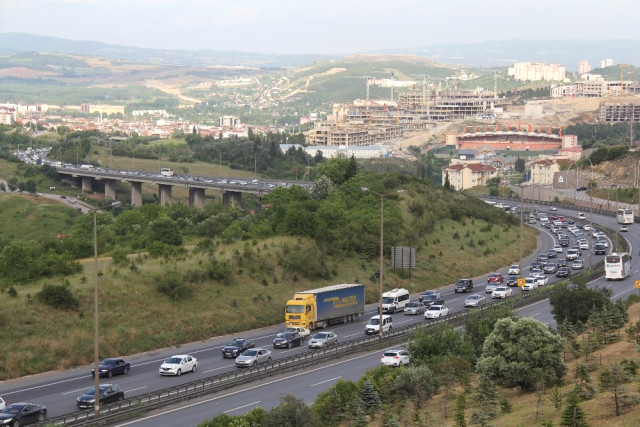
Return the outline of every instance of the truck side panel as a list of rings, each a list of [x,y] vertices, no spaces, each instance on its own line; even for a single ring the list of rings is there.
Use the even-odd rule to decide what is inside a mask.
[[[364,310],[365,294],[363,285],[358,285],[351,288],[329,291],[316,294],[317,314],[317,320],[322,321],[339,318],[349,315],[356,314],[363,314]]]

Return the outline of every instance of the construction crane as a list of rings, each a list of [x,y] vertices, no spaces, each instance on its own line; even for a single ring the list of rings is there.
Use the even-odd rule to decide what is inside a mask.
[[[619,95],[622,96],[624,92],[624,68],[629,66],[628,64],[622,63],[620,65],[620,90]]]

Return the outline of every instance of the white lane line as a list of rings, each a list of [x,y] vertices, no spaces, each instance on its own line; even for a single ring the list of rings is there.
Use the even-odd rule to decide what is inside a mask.
[[[365,357],[369,357],[374,354],[379,353],[379,350],[367,353],[348,359],[301,372],[288,376],[252,386],[223,395],[214,397],[201,401],[169,410],[149,416],[144,417],[125,423],[117,425],[118,427],[122,427],[134,424],[143,420],[147,420],[153,418],[193,407],[199,405],[222,399],[231,396],[251,390],[291,379],[335,366],[340,364],[349,362],[360,359]]]
[[[85,388],[70,391],[62,393],[62,395],[70,394],[74,393],[78,393],[78,392],[87,390],[89,388],[87,387],[83,387]]]
[[[313,384],[310,385],[310,387],[312,387],[336,380],[341,378],[341,376],[340,376],[320,382]]]
[[[530,315],[529,317],[533,318],[534,317],[538,316],[542,314],[543,313],[539,312],[538,313]]]
[[[147,388],[149,386],[141,386],[143,387],[138,387],[133,389],[127,390],[125,391],[128,393],[143,389]]]
[[[202,372],[207,373],[212,372],[223,369],[228,368],[235,365],[228,365],[224,366],[208,370]]]
[[[46,387],[59,384],[63,384],[71,381],[75,381],[81,379],[85,379],[88,377],[86,376],[81,376],[83,377],[78,377],[60,381],[44,384],[37,386],[27,388],[18,390],[11,392],[3,392],[3,396],[19,393],[21,392],[35,390]]]
[[[627,290],[613,296],[615,298],[616,298],[628,292],[634,291],[637,289],[635,288],[631,288]]]
[[[231,412],[241,409],[242,409],[249,406],[256,405],[262,401],[257,401],[255,402],[237,407],[232,409],[226,410],[228,411],[223,411],[224,414]]]

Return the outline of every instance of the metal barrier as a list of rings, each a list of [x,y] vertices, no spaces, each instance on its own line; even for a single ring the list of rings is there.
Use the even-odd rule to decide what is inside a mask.
[[[556,290],[554,285],[518,297],[497,301],[493,301],[478,309],[458,312],[443,318],[391,330],[385,334],[382,340],[376,335],[358,338],[323,349],[309,351],[277,360],[252,368],[237,370],[231,373],[218,375],[126,399],[118,403],[102,406],[100,416],[95,419],[93,410],[79,411],[52,418],[34,425],[40,426],[55,425],[75,425],[79,424],[91,426],[122,419],[129,419],[156,408],[205,395],[211,394],[272,376],[318,364],[333,358],[337,355],[349,355],[408,341],[418,329],[429,329],[445,323],[457,326],[463,324],[472,313],[482,312],[494,306],[505,304],[511,306],[515,309],[546,299]],[[603,275],[603,260],[585,271],[587,281],[595,280]],[[599,224],[602,230],[611,237],[617,232]],[[628,241],[618,234],[619,241],[628,252]]]

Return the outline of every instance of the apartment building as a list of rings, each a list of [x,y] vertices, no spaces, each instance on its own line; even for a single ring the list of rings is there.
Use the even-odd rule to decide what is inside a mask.
[[[530,169],[531,173],[531,179],[532,184],[543,185],[552,185],[554,181],[554,174],[560,171],[560,167],[556,160],[544,159],[542,160],[536,160],[529,164]]]
[[[508,75],[519,81],[564,81],[566,76],[566,67],[559,64],[547,64],[543,62],[532,63],[530,62],[521,62],[516,64],[508,69]]]
[[[444,186],[447,176],[451,187],[457,190],[462,190],[482,185],[486,185],[487,181],[492,178],[498,176],[498,169],[492,166],[476,162],[472,163],[452,163],[442,169],[442,183]]]
[[[586,60],[582,60],[578,62],[578,74],[584,74],[589,73],[592,69],[592,68],[588,61]]]
[[[614,102],[608,101],[600,103],[599,112],[599,122],[604,123],[629,122],[629,121],[640,122],[640,98],[626,98],[623,100],[619,100],[622,102]]]

